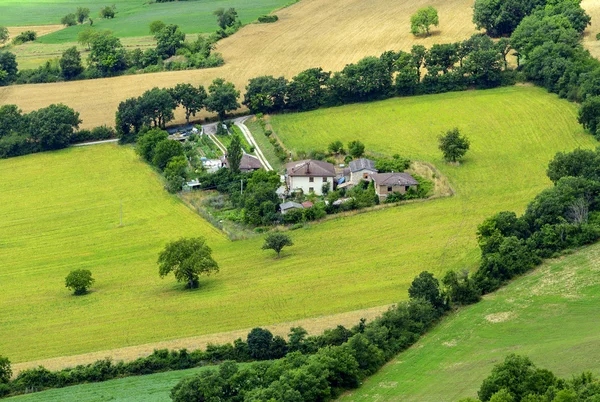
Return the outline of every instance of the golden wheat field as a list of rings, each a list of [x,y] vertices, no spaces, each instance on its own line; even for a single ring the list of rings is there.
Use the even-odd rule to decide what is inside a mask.
[[[136,96],[155,86],[168,87],[180,82],[208,85],[215,77],[222,77],[233,82],[242,92],[249,78],[267,74],[283,75],[289,78],[307,68],[320,66],[327,70],[337,70],[368,55],[377,55],[387,50],[409,49],[416,42],[428,46],[434,43],[462,40],[476,31],[471,19],[473,0],[408,0],[400,1],[378,0],[303,0],[276,13],[281,20],[273,24],[250,24],[231,37],[219,42],[217,51],[223,54],[226,64],[216,69],[169,72],[65,83],[26,85],[0,88],[0,104],[15,103],[27,112],[54,103],[64,103],[80,112],[85,127],[114,123],[114,114],[119,102],[129,97]],[[414,38],[409,32],[409,18],[418,8],[431,5],[437,8],[440,16],[440,25],[429,38]],[[179,114],[178,119],[183,120],[183,116]]]

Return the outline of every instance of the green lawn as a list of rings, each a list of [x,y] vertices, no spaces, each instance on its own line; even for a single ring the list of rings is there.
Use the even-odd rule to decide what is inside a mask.
[[[203,367],[186,370],[172,371],[150,375],[130,377],[98,383],[91,383],[74,386],[14,397],[7,400],[18,402],[86,402],[111,401],[144,402],[160,402],[169,401],[170,390],[182,379],[191,376],[203,370],[209,369],[209,367]]]
[[[600,316],[597,312],[600,293],[600,273],[598,263],[600,256],[600,244],[596,244],[563,259],[550,261],[532,273],[521,278],[477,304],[464,309],[445,320],[408,351],[400,354],[377,374],[367,380],[361,388],[343,397],[342,401],[411,401],[428,402],[456,401],[464,397],[475,396],[483,379],[489,375],[494,364],[501,362],[508,353],[528,355],[538,367],[549,369],[559,376],[567,378],[585,371],[599,375],[598,352],[600,345]]]
[[[281,259],[275,260],[272,252],[261,250],[262,237],[232,242],[162,189],[160,179],[129,148],[112,145],[78,148],[0,161],[0,316],[0,353],[17,362],[75,354],[264,325],[388,304],[407,298],[407,289],[414,276],[424,269],[439,274],[448,269],[475,268],[479,255],[475,239],[475,228],[485,217],[504,209],[522,211],[535,194],[550,184],[544,173],[548,162],[557,151],[598,145],[576,122],[577,106],[533,87],[516,87],[479,92],[475,91],[401,99],[274,117],[275,130],[290,148],[307,147],[309,136],[322,149],[332,140],[361,138],[370,150],[390,154],[396,153],[433,163],[448,176],[458,194],[454,197],[400,206],[319,223],[291,232],[295,245],[285,250]],[[186,291],[171,278],[159,279],[156,264],[157,255],[167,241],[190,235],[206,235],[222,271],[202,282],[198,291]],[[458,126],[472,139],[472,149],[463,165],[456,167],[441,162],[436,139],[442,130]],[[90,296],[72,297],[64,287],[64,277],[75,268],[90,268],[97,281]],[[118,228],[121,200],[123,204],[124,227]]]
[[[205,33],[215,31],[218,27],[213,12],[219,8],[236,8],[239,16],[243,23],[248,23],[256,20],[258,16],[269,13],[274,10],[292,2],[288,0],[196,0],[156,3],[143,0],[114,0],[103,2],[88,0],[39,0],[35,1],[3,0],[0,4],[0,26],[15,26],[30,25],[59,24],[62,17],[67,14],[75,11],[77,7],[88,7],[91,11],[90,15],[94,21],[94,26],[98,29],[109,29],[120,37],[144,36],[148,34],[148,24],[155,20],[161,20],[166,23],[178,24],[185,33]],[[53,43],[72,42],[76,40],[77,33],[88,24],[68,28],[43,37],[39,41],[45,43]],[[116,5],[117,14],[114,19],[108,20],[99,18],[99,12],[105,5]]]

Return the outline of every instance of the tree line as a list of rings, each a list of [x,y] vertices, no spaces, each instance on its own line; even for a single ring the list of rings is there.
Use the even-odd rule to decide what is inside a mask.
[[[548,402],[562,402],[595,401],[600,399],[600,379],[589,372],[584,372],[569,379],[562,379],[557,377],[551,371],[537,367],[528,357],[514,354],[509,354],[504,361],[495,365],[488,377],[484,379],[478,392],[478,399],[470,398],[461,399],[459,402]]]
[[[17,105],[0,105],[0,158],[5,158],[52,150],[65,148],[74,143],[79,143],[94,140],[103,140],[117,137],[113,128],[106,126],[101,126],[88,130],[78,130],[81,121],[78,112],[62,104],[54,104],[29,113],[23,113]]]

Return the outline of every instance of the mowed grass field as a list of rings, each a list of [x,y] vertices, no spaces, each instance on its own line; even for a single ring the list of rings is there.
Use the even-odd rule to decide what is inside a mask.
[[[157,175],[136,157],[132,149],[113,145],[79,148],[0,161],[0,267],[0,350],[15,363],[214,333],[384,305],[406,299],[409,283],[423,269],[440,274],[447,269],[475,268],[479,256],[475,238],[476,227],[485,217],[502,210],[522,211],[535,194],[551,183],[545,178],[546,165],[557,151],[596,147],[597,143],[576,121],[577,107],[535,87],[513,87],[480,92],[476,91],[391,100],[274,118],[275,131],[292,148],[306,147],[307,134],[320,149],[333,140],[361,139],[370,150],[433,162],[449,178],[458,194],[454,197],[401,206],[322,222],[290,233],[295,243],[276,261],[271,253],[260,250],[262,237],[233,243],[163,190]],[[185,291],[171,278],[159,279],[155,259],[165,243],[181,236],[206,235],[222,272],[203,281],[199,291]],[[436,138],[443,129],[459,126],[473,143],[465,163],[455,168],[440,161]],[[90,296],[72,297],[64,287],[64,276],[73,268],[91,268],[97,281]],[[120,201],[123,200],[124,227],[118,228]]]
[[[233,36],[218,42],[216,51],[222,53],[226,64],[213,69],[168,72],[63,83],[0,87],[0,103],[18,105],[26,112],[55,103],[65,103],[81,113],[84,127],[92,127],[104,124],[114,124],[114,116],[119,103],[127,98],[140,95],[153,87],[171,87],[182,81],[207,86],[218,76],[233,82],[243,92],[250,78],[265,75],[292,77],[304,69],[321,66],[326,70],[339,70],[349,63],[355,62],[366,56],[378,55],[387,50],[409,50],[415,44],[431,45],[440,42],[452,42],[469,38],[476,30],[471,20],[473,0],[412,0],[408,2],[391,2],[387,0],[304,0],[277,12],[280,20],[272,24],[252,24],[245,27]],[[440,26],[429,38],[415,38],[410,33],[410,15],[420,8],[430,4],[439,10]],[[39,56],[30,54],[26,60],[29,66],[42,60]],[[184,114],[176,113],[177,121],[184,122]],[[186,1],[165,5],[186,5]]]
[[[113,0],[107,3],[88,0],[49,0],[31,1],[3,0],[0,4],[0,26],[12,26],[54,24],[59,24],[62,17],[73,12],[79,7],[86,7],[90,9],[90,16],[94,21],[94,28],[104,30],[112,30],[117,37],[132,37],[149,35],[148,26],[152,21],[160,20],[168,24],[178,24],[185,33],[206,33],[215,31],[218,26],[213,12],[219,8],[235,7],[242,22],[247,23],[255,20],[262,15],[293,2],[295,0],[194,0],[157,3],[144,0]],[[84,24],[63,29],[39,39],[41,43],[52,43],[75,42],[79,31],[90,25]],[[115,19],[103,19],[99,17],[100,8],[115,5],[117,13]]]
[[[600,294],[600,244],[596,244],[561,259],[549,261],[533,272],[517,280],[475,305],[463,309],[445,320],[405,353],[400,354],[379,372],[365,381],[361,388],[339,399],[346,402],[386,401],[453,402],[465,397],[475,397],[483,379],[489,375],[494,365],[504,360],[506,354],[515,353],[529,356],[537,366],[551,370],[560,377],[567,378],[585,371],[600,374],[597,351],[600,347],[600,317],[597,313]]]
[[[91,383],[13,397],[6,400],[17,402],[88,402],[109,401],[146,402],[160,402],[169,401],[171,389],[182,379],[189,377],[208,369],[215,369],[215,366],[198,368],[160,373],[151,375],[130,377],[97,383]]]

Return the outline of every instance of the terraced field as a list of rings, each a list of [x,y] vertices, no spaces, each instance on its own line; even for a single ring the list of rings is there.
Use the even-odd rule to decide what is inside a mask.
[[[157,175],[136,157],[132,149],[113,145],[73,149],[0,161],[0,250],[0,351],[16,363],[221,332],[389,304],[406,298],[409,282],[422,269],[440,273],[450,268],[474,268],[478,258],[475,236],[476,225],[489,215],[504,209],[522,211],[529,200],[549,183],[544,174],[546,164],[558,150],[596,147],[596,142],[576,122],[576,106],[534,87],[516,87],[398,99],[364,105],[354,105],[297,115],[278,116],[274,121],[276,131],[291,149],[303,147],[309,135],[319,148],[336,139],[361,139],[369,150],[390,154],[397,152],[414,159],[432,162],[450,179],[457,196],[335,219],[290,232],[295,243],[279,261],[260,249],[262,237],[232,243],[164,190]],[[199,291],[187,292],[171,278],[158,278],[156,256],[166,242],[185,235],[206,235],[222,272],[202,282]],[[444,129],[458,126],[471,138],[472,148],[463,166],[450,166],[440,162],[436,136]],[[91,268],[97,281],[92,295],[73,298],[64,287],[64,276],[74,268]],[[123,204],[124,227],[118,227],[121,200]]]
[[[585,371],[600,374],[597,353],[600,343],[600,317],[597,313],[600,293],[600,277],[599,273],[600,243],[563,258],[550,261],[535,271],[519,279],[475,305],[464,309],[447,319],[406,352],[399,355],[373,377],[369,378],[359,390],[347,394],[341,401],[349,402],[386,401],[452,402],[467,397],[475,397],[483,379],[489,375],[493,366],[502,361],[510,353],[527,355],[539,366],[550,370],[560,377],[567,378]]]
[[[408,50],[416,43],[427,46],[440,42],[451,42],[467,38],[476,31],[471,19],[473,0],[416,0],[408,2],[391,2],[387,0],[303,0],[298,3],[277,12],[280,20],[273,24],[253,24],[245,27],[233,36],[219,42],[216,50],[222,54],[226,62],[224,66],[212,69],[168,72],[64,83],[0,87],[0,103],[13,103],[19,105],[25,112],[56,103],[65,103],[81,113],[84,127],[92,127],[104,124],[114,124],[114,115],[119,103],[126,98],[136,96],[153,87],[170,87],[182,82],[208,86],[213,79],[221,77],[234,82],[237,88],[243,90],[250,78],[265,75],[284,76],[290,78],[304,69],[320,66],[327,70],[337,70],[366,56],[377,55],[389,49]],[[440,17],[440,27],[430,38],[416,39],[410,34],[409,16],[424,5],[432,5],[438,9]],[[184,122],[184,116],[179,112],[177,121]],[[41,59],[35,55],[29,55],[33,62]]]

